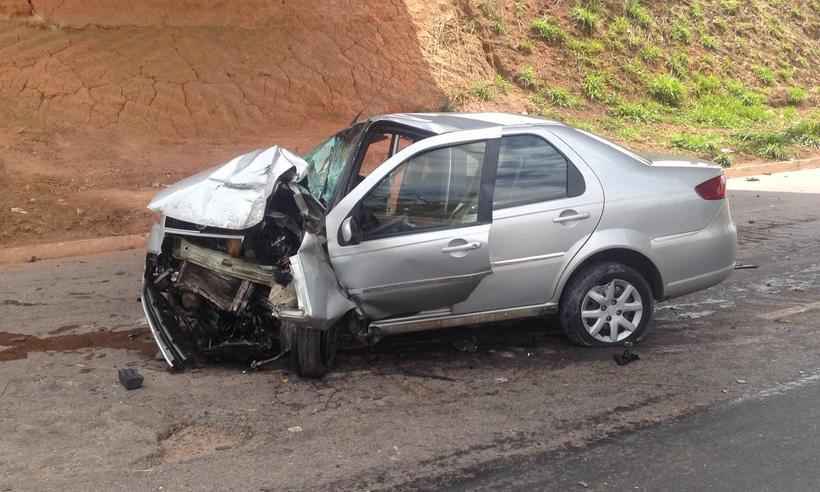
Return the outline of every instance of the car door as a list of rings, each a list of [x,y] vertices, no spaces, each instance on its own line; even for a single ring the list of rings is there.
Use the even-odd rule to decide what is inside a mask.
[[[491,190],[500,133],[500,129],[457,132],[428,138],[399,152],[371,173],[328,214],[326,225],[330,259],[339,281],[368,317],[375,320],[449,307],[466,299],[492,270],[488,245],[492,216]]]
[[[602,215],[604,203],[603,191],[595,174],[566,144],[545,129],[535,128],[524,133],[520,130],[508,130],[501,140],[494,188],[493,209],[493,221],[490,233],[490,251],[493,275],[485,281],[466,303],[456,306],[454,312],[458,313],[541,305],[554,301],[555,285],[564,267],[590,237]]]

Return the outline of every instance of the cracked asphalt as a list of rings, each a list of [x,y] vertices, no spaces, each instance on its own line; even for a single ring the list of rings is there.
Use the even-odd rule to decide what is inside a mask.
[[[224,364],[172,375],[156,357],[137,300],[143,253],[136,251],[0,268],[0,420],[0,490],[85,490],[89,489],[356,490],[444,488],[491,470],[547,453],[571,453],[635,430],[654,427],[796,380],[820,369],[820,343],[815,310],[820,288],[820,212],[817,194],[758,190],[731,191],[734,218],[739,227],[739,260],[760,268],[737,271],[730,280],[707,291],[659,305],[655,330],[636,350],[642,359],[622,368],[613,362],[614,351],[572,347],[558,334],[553,320],[509,324],[388,339],[372,350],[351,350],[340,354],[338,369],[322,381],[304,381],[279,366],[251,374]],[[137,367],[146,378],[143,389],[127,392],[115,380],[118,367]],[[479,343],[477,352],[458,352],[452,342],[473,334]]]

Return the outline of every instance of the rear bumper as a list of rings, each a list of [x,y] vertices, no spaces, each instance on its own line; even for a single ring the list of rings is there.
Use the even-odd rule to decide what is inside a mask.
[[[721,282],[732,274],[736,260],[737,238],[737,231],[730,214],[728,202],[726,202],[709,226],[694,233],[681,235],[653,243],[653,249],[666,282],[664,289],[664,298],[677,297],[708,288]]]

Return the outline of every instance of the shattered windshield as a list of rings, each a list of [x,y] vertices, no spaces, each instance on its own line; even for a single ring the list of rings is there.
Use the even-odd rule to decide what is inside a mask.
[[[303,157],[310,164],[307,177],[309,190],[314,197],[326,205],[334,195],[339,178],[364,129],[364,123],[359,123],[339,133],[320,144]]]

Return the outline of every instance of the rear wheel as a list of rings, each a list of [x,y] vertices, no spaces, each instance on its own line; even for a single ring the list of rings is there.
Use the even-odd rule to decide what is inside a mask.
[[[294,330],[291,350],[298,374],[303,377],[316,378],[321,378],[334,366],[337,350],[338,332],[337,327],[334,326],[326,330],[321,330],[299,327]]]
[[[629,266],[614,262],[603,262],[591,265],[575,275],[566,288],[560,307],[560,320],[562,328],[569,339],[574,343],[586,346],[617,346],[629,342],[638,342],[646,333],[653,314],[654,302],[650,286],[642,274]]]

